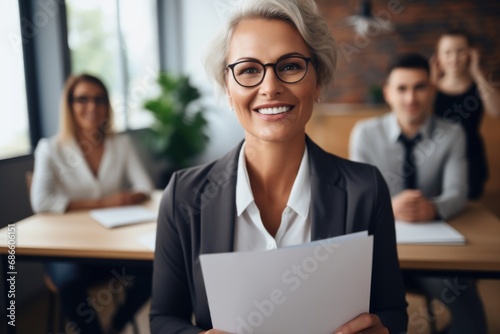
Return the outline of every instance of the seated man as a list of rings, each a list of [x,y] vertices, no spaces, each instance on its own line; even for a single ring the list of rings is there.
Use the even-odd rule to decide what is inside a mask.
[[[384,88],[384,96],[392,111],[391,113],[357,123],[352,131],[350,141],[350,159],[378,166],[390,189],[394,214],[396,219],[417,223],[437,219],[447,219],[461,211],[467,201],[467,165],[465,153],[465,135],[460,127],[445,119],[441,121],[432,114],[432,107],[435,91],[430,79],[429,65],[425,58],[417,54],[408,54],[398,58],[390,68]],[[452,325],[450,333],[486,333],[486,322],[483,308],[474,284],[470,280],[453,277],[425,277],[413,274],[404,276],[406,283],[422,290],[430,297],[439,299],[448,306],[452,314]]]

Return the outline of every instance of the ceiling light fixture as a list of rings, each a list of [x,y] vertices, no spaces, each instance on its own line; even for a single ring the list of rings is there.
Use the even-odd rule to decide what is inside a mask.
[[[393,25],[389,21],[377,16],[377,14],[372,12],[372,4],[370,0],[362,0],[362,2],[357,15],[353,15],[348,17],[345,21],[347,25],[353,26],[356,33],[360,35],[366,35],[370,30],[372,26],[374,31],[378,31],[387,32],[393,30]]]

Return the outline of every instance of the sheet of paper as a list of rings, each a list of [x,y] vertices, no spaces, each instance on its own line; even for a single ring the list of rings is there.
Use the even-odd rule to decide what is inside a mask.
[[[141,244],[154,251],[155,250],[156,238],[156,232],[151,232],[149,233],[145,233],[138,236],[137,239]]]
[[[97,221],[102,225],[107,228],[111,228],[121,226],[148,222],[152,222],[156,220],[156,213],[153,211],[142,206],[126,206],[124,207],[120,207],[110,208],[91,210],[89,213],[91,217]]]
[[[455,229],[445,222],[443,221],[422,222],[412,223],[396,220],[396,236],[398,244],[441,244],[445,245],[456,244],[465,244],[465,237]]]
[[[327,240],[302,245],[302,247],[292,247],[266,251],[227,253],[201,255],[200,259],[214,328],[232,333],[251,334],[263,333],[268,334],[332,334],[336,328],[360,314],[369,310],[373,241],[373,236],[367,236],[366,232],[352,239]]]

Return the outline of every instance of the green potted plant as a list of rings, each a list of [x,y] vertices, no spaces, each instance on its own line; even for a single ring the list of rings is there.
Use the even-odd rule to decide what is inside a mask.
[[[160,94],[156,98],[147,100],[143,107],[154,115],[154,123],[148,136],[149,145],[156,156],[166,160],[170,167],[165,176],[165,185],[173,171],[190,166],[195,158],[204,150],[209,139],[205,132],[207,123],[204,113],[204,109],[199,103],[195,103],[201,96],[198,89],[191,85],[188,77],[183,75],[175,76],[169,73],[161,72],[157,81],[161,90]]]
[[[369,89],[369,95],[368,102],[372,104],[380,104],[384,103],[383,90],[381,86],[377,85],[372,85]]]

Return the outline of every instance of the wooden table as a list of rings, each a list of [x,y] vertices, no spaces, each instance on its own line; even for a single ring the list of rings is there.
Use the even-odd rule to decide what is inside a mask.
[[[138,236],[154,233],[156,229],[156,222],[138,224],[107,229],[91,218],[88,211],[76,211],[63,214],[54,214],[46,213],[33,215],[15,224],[16,228],[16,256],[45,257],[62,257],[123,260],[141,260],[152,261],[154,252],[150,248],[138,241]],[[0,230],[0,254],[7,254],[7,227]],[[162,193],[156,191],[149,202],[144,205],[157,212]]]
[[[139,236],[155,232],[156,223],[140,224],[109,229],[105,228],[92,219],[86,210],[64,214],[37,214],[16,223],[16,257],[60,257],[102,259],[152,261],[154,253],[151,249],[138,241]],[[500,220],[477,203],[469,203],[463,213],[449,222],[455,228],[466,237],[466,245],[398,245],[398,251],[401,268],[412,270],[433,270],[440,271],[455,270],[500,275]],[[7,227],[0,229],[0,254],[7,255]],[[157,192],[146,206],[156,211],[162,192]]]
[[[63,214],[37,214],[9,226],[14,226],[15,244],[15,263],[22,261],[48,261],[66,259],[77,262],[99,263],[115,265],[125,265],[129,264],[140,265],[151,268],[154,253],[151,247],[140,242],[138,238],[144,235],[150,235],[156,231],[156,222],[138,224],[107,229],[91,218],[88,211],[76,211]],[[0,250],[3,282],[4,286],[3,293],[5,305],[9,306],[15,299],[9,297],[10,283],[6,284],[6,279],[10,277],[14,278],[14,284],[17,273],[17,266],[10,267],[8,255],[8,226],[0,230]],[[145,206],[157,212],[162,191],[153,192],[152,198]],[[16,333],[16,327],[8,325],[9,318],[5,319],[8,333]]]
[[[154,254],[152,250],[138,241],[140,235],[152,233],[156,230],[156,223],[148,223],[121,227],[110,229],[105,228],[92,219],[86,211],[81,211],[63,214],[37,214],[16,223],[16,257],[34,257],[47,258],[58,257],[152,261]],[[449,222],[454,227],[466,237],[466,245],[397,245],[401,269],[447,271],[451,270],[466,271],[488,274],[500,274],[500,220],[477,203],[469,203],[463,213]],[[7,227],[0,229],[0,254],[7,255]],[[162,192],[157,192],[146,206],[156,211]]]
[[[16,261],[25,260],[46,261],[61,258],[70,258],[76,261],[97,261],[151,264],[154,253],[152,249],[140,243],[137,237],[155,232],[156,223],[148,223],[110,229],[106,229],[92,219],[86,211],[63,214],[38,214],[16,223]],[[500,278],[500,220],[477,203],[469,203],[463,213],[448,223],[466,236],[466,245],[398,245],[398,250],[401,268],[405,270],[444,275],[463,275],[476,278]],[[2,271],[4,275],[9,272],[7,260],[7,227],[0,230],[0,254],[2,258]],[[162,193],[157,192],[146,206],[156,210]],[[8,305],[7,293],[9,288],[5,284],[4,297]],[[14,332],[15,328],[9,327],[9,331]]]
[[[466,240],[466,245],[398,245],[398,254],[401,268],[405,270],[434,271],[465,275],[478,278],[500,278],[500,220],[478,203],[468,203],[464,211],[458,216],[449,221],[449,224],[465,236]]]

